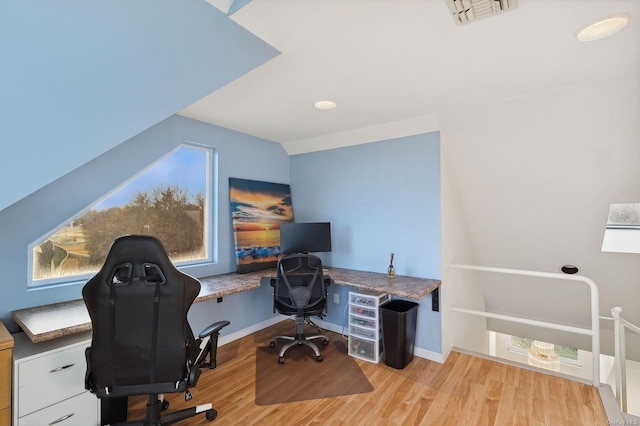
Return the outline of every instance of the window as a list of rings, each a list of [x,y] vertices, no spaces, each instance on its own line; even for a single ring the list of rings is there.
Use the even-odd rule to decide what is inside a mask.
[[[30,287],[81,280],[89,277],[100,269],[113,242],[119,235],[132,234],[154,235],[163,243],[172,261],[178,265],[192,265],[211,261],[209,240],[211,195],[211,150],[189,145],[183,145],[163,157],[115,190],[70,220],[30,246]]]
[[[640,253],[640,203],[616,203],[610,205],[610,209],[602,245],[602,252],[635,253]]]
[[[555,352],[559,357],[561,363],[570,364],[580,366],[582,366],[582,354],[580,350],[574,348],[558,345],[554,345]],[[516,336],[508,336],[510,337],[507,341],[507,349],[511,351],[523,353],[527,353],[534,339],[530,339]]]

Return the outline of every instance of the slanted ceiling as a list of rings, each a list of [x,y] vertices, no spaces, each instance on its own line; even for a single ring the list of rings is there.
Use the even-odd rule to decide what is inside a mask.
[[[202,0],[113,2],[105,1],[80,2],[68,0],[37,2],[26,0],[17,2],[3,2],[0,17],[0,113],[3,136],[3,154],[0,158],[0,179],[6,183],[0,195],[0,210],[166,118],[183,108],[276,56],[279,52],[229,19],[226,14]]]

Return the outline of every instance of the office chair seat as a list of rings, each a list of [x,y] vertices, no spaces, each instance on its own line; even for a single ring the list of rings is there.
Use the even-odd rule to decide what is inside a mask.
[[[277,339],[290,341],[280,348],[278,362],[281,364],[285,362],[284,354],[291,348],[297,346],[306,346],[312,349],[318,362],[323,362],[323,357],[318,348],[311,340],[321,339],[323,347],[329,344],[329,339],[321,333],[321,328],[311,321],[310,316],[317,316],[321,319],[327,311],[327,287],[330,281],[324,277],[321,260],[317,256],[306,254],[291,254],[283,256],[278,262],[276,278],[271,280],[271,284],[274,288],[273,310],[282,314],[296,317],[296,332],[295,336],[282,335],[274,337],[269,344],[271,348],[275,348]],[[305,323],[314,327],[318,330],[318,334],[312,335],[305,335],[304,330]]]

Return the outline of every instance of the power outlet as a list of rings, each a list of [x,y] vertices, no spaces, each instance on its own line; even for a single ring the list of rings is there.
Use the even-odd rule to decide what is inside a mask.
[[[333,300],[334,304],[339,304],[339,293],[333,293]]]

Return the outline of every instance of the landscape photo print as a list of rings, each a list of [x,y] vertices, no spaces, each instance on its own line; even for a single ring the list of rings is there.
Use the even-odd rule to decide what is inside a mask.
[[[293,222],[293,213],[290,188],[288,184],[274,183],[234,178],[229,178],[230,205],[235,245],[235,253],[238,273],[243,273],[275,267],[280,254],[280,224]]]

